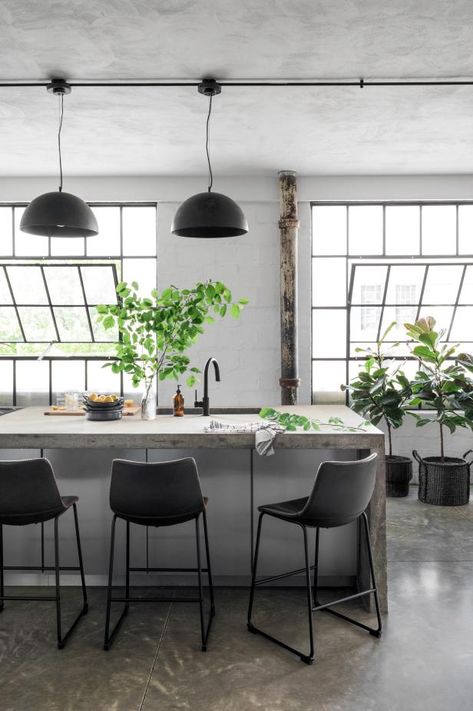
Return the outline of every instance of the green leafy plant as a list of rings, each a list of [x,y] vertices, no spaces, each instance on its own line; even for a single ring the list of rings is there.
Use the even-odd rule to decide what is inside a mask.
[[[459,427],[473,429],[473,382],[468,373],[473,371],[473,358],[468,354],[460,354],[453,360],[459,347],[441,342],[446,331],[435,329],[435,318],[429,317],[418,320],[415,324],[405,323],[407,333],[415,344],[410,351],[419,361],[419,369],[412,384],[413,397],[409,403],[409,407],[418,407],[435,410],[435,420],[411,411],[409,414],[415,417],[417,426],[420,427],[435,422],[439,425],[441,459],[444,460],[444,426],[452,433]]]
[[[230,290],[222,282],[210,280],[206,282],[199,282],[192,288],[181,290],[172,285],[161,292],[153,289],[149,297],[140,297],[138,293],[139,285],[135,281],[130,284],[121,281],[116,288],[119,299],[119,304],[97,306],[98,319],[105,329],[117,328],[122,340],[115,344],[116,358],[105,365],[115,373],[129,373],[136,388],[143,380],[151,386],[152,379],[156,374],[160,380],[177,379],[188,373],[187,384],[191,388],[197,381],[198,368],[190,365],[190,360],[186,353],[204,331],[205,326],[229,314],[234,318],[239,318],[241,311],[248,300],[244,298],[234,301]]]
[[[349,390],[351,399],[351,407],[375,426],[383,419],[387,427],[388,439],[388,453],[391,458],[393,454],[392,437],[392,430],[401,426],[406,413],[406,405],[411,398],[412,392],[410,382],[401,369],[401,364],[396,365],[391,359],[392,355],[389,349],[385,351],[385,342],[388,335],[397,324],[392,322],[378,341],[375,348],[357,348],[356,351],[364,354],[366,358],[361,369],[349,385],[341,385],[342,390]]]
[[[330,417],[326,423],[315,418],[309,418],[305,416],[293,413],[281,412],[269,407],[265,407],[260,410],[259,415],[262,418],[276,423],[284,427],[286,431],[295,431],[300,427],[304,431],[308,431],[312,430],[319,431],[324,427],[329,427],[350,432],[356,432],[365,431],[364,427],[357,427],[346,425],[340,417]],[[363,425],[370,424],[364,421]]]

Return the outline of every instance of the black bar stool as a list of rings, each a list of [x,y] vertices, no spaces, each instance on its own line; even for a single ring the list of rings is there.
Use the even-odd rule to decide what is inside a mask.
[[[64,648],[67,640],[82,616],[87,613],[88,607],[76,504],[79,498],[75,496],[60,497],[51,464],[47,459],[39,458],[30,460],[0,461],[0,612],[4,610],[4,600],[47,601],[56,601],[57,645],[59,649]],[[4,565],[3,548],[3,525],[20,526],[41,523],[42,545],[44,544],[43,535],[43,523],[54,519],[54,546],[55,562],[54,566],[45,566],[43,558],[40,566]],[[13,596],[4,594],[4,570],[55,571],[55,596]],[[61,617],[60,570],[80,571],[83,600],[82,609],[64,636],[62,636]],[[79,563],[79,567],[61,566],[59,560],[59,547],[58,524],[59,517],[72,507],[73,511]]]
[[[318,469],[311,494],[307,497],[258,507],[260,512],[253,566],[247,625],[250,632],[257,633],[274,642],[285,649],[298,655],[304,663],[311,664],[314,659],[314,636],[312,612],[321,610],[332,614],[365,630],[379,638],[382,632],[382,627],[369,532],[368,519],[365,512],[373,493],[376,476],[376,454],[372,454],[365,459],[347,462],[323,462]],[[319,539],[320,528],[332,528],[344,525],[361,518],[367,547],[372,583],[369,589],[323,604],[318,603],[317,586]],[[252,620],[255,586],[289,577],[304,572],[306,580],[310,648],[308,656],[255,626]],[[296,524],[302,529],[304,542],[305,564],[304,568],[279,575],[256,580],[257,566],[262,524],[264,515],[271,516],[286,522]],[[335,604],[349,601],[370,594],[374,595],[378,626],[373,628],[330,608]],[[316,533],[314,566],[309,565],[307,528],[316,528]],[[313,597],[310,570],[314,570]]]
[[[128,611],[130,602],[198,602],[200,609],[201,637],[201,650],[205,651],[215,609],[209,549],[206,513],[207,500],[202,495],[196,463],[192,457],[178,460],[153,463],[147,463],[119,460],[113,461],[110,494],[110,505],[114,514],[111,529],[110,561],[105,628],[104,649],[108,651]],[[130,567],[130,523],[156,527],[177,525],[195,519],[197,568],[182,568]],[[130,597],[130,572],[145,572],[196,572],[198,577],[199,596],[195,598],[178,597]],[[117,517],[126,521],[126,572],[125,597],[112,597],[115,533]],[[207,627],[204,620],[202,572],[207,572],[209,581],[210,613]],[[110,633],[111,602],[124,602],[124,608],[111,633]],[[202,514],[207,564],[207,568],[202,568],[201,559],[199,522]]]

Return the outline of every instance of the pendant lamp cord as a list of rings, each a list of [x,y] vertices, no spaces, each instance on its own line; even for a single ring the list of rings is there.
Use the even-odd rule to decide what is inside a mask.
[[[210,95],[209,100],[209,107],[206,124],[206,153],[208,165],[209,175],[209,179],[208,192],[211,192],[213,184],[213,176],[210,158],[209,147],[209,123],[211,115],[212,107],[212,100],[214,96]]]
[[[59,169],[60,177],[59,192],[62,192],[63,184],[63,168],[62,163],[61,140],[61,136],[63,120],[63,102],[64,94],[60,92],[59,97],[59,123],[57,139],[58,146],[59,162]]]

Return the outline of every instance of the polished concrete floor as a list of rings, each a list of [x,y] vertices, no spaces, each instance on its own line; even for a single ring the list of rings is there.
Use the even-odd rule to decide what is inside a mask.
[[[380,641],[325,614],[317,617],[317,661],[310,668],[265,640],[247,633],[245,626],[247,590],[218,589],[215,624],[207,653],[199,652],[198,614],[194,604],[134,605],[111,652],[105,653],[101,648],[103,630],[104,590],[92,589],[90,611],[64,651],[57,651],[54,642],[54,611],[49,604],[8,603],[0,617],[0,711],[164,711],[176,709],[205,711],[471,711],[473,704],[473,505],[460,508],[431,507],[418,503],[414,487],[408,499],[388,500],[390,614],[386,618],[384,635]],[[305,644],[304,593],[296,590],[259,591],[259,621],[297,645]],[[66,589],[66,607],[71,613],[80,600],[76,589]],[[353,612],[368,620],[367,615],[354,607]]]

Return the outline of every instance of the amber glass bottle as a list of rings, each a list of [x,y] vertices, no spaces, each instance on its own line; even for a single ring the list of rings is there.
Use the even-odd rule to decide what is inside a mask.
[[[173,412],[174,416],[179,417],[184,416],[184,399],[180,389],[180,385],[179,384],[177,390],[173,398]]]

